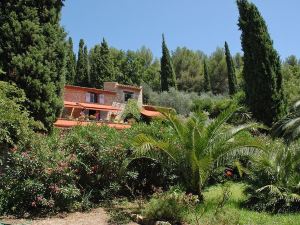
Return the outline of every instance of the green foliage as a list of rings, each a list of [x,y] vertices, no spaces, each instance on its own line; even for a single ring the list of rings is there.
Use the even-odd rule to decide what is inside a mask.
[[[1,126],[0,133],[0,145],[4,144],[8,144],[11,146],[20,142],[25,142],[28,138],[29,133],[32,132],[30,128],[34,126],[34,122],[30,117],[29,119],[29,114],[26,109],[22,106],[26,100],[24,91],[18,88],[14,85],[10,84],[6,82],[0,81],[0,128]]]
[[[67,132],[62,136],[57,132],[47,137],[43,135],[35,134],[31,134],[26,142],[21,143],[15,147],[11,149],[8,155],[8,162],[0,178],[0,214],[7,213],[22,215],[27,212],[32,214],[76,210],[83,210],[91,206],[90,202],[97,203],[102,199],[111,199],[118,195],[125,178],[120,173],[123,162],[127,154],[122,143],[123,141],[119,132],[106,126],[101,127],[94,125],[85,127],[79,126]]]
[[[182,48],[178,47],[172,54],[172,60],[174,67],[175,74],[176,74],[178,90],[181,90],[191,92],[195,92],[200,93],[203,88],[203,65],[202,61],[204,57],[203,53],[199,51],[195,51],[188,49],[185,47]]]
[[[296,102],[290,113],[274,124],[271,130],[271,132],[272,136],[277,137],[281,137],[283,138],[289,143],[293,141],[298,139],[300,136],[300,101],[299,101],[297,102]]]
[[[226,60],[228,75],[229,94],[230,96],[234,95],[237,91],[237,83],[235,71],[235,67],[231,55],[227,42],[225,42],[225,50]]]
[[[273,43],[268,32],[267,25],[255,5],[247,0],[237,0],[238,7],[240,16],[238,25],[242,33],[241,37],[244,54],[244,67],[243,72],[245,83],[246,102],[255,119],[269,126],[271,126],[273,122],[281,118],[286,112],[286,103],[283,88],[282,74],[280,60],[277,52],[273,47]]]
[[[75,84],[79,86],[88,87],[90,86],[89,64],[88,58],[87,47],[86,45],[85,47],[84,40],[82,39],[80,39],[79,46],[78,54],[78,58],[77,62],[76,71]]]
[[[67,51],[66,72],[66,83],[69,84],[74,84],[76,75],[76,57],[73,51],[73,42],[71,37],[69,37],[67,44]]]
[[[157,139],[148,135],[142,134],[138,135],[133,143],[135,147],[135,154],[139,156],[148,156],[156,158],[155,152],[160,152],[166,156],[177,165],[181,175],[182,182],[186,189],[188,191],[202,195],[203,188],[207,185],[207,181],[215,168],[241,155],[253,154],[257,149],[261,147],[261,143],[247,135],[244,135],[243,131],[258,126],[255,124],[247,124],[234,128],[229,127],[225,124],[236,110],[236,106],[232,105],[224,111],[213,121],[209,123],[204,114],[195,114],[185,120],[179,117],[168,110],[162,112],[165,117],[168,124],[175,132],[173,140],[166,141]]]
[[[144,214],[147,219],[165,221],[173,223],[184,222],[185,216],[189,210],[197,204],[199,200],[197,196],[191,195],[187,195],[179,189],[175,188],[171,188],[168,192],[158,192],[153,195],[149,202],[145,207]]]
[[[151,90],[147,93],[149,97],[148,102],[150,104],[157,106],[167,107],[175,109],[179,114],[184,115],[189,115],[190,112],[193,104],[193,100],[197,99],[197,97],[198,97],[196,93],[189,93],[181,91],[178,91],[173,88],[171,88],[168,92],[164,92],[158,93]]]
[[[299,144],[292,145],[288,147],[279,141],[271,141],[264,137],[264,142],[266,143],[268,151],[265,152],[252,160],[250,181],[249,183],[250,187],[245,192],[250,195],[246,203],[249,208],[260,211],[265,210],[273,213],[284,212],[299,212],[300,208],[300,191],[299,187],[300,175],[299,171],[300,161],[300,157]]]
[[[123,180],[119,173],[126,153],[122,143],[123,141],[119,132],[114,129],[105,126],[99,127],[95,125],[85,127],[79,126],[72,129],[65,138],[63,148],[67,153],[68,155],[72,156],[76,159],[71,163],[71,167],[78,177],[77,184],[79,188],[80,186],[85,194],[89,193],[92,201],[96,202],[102,199],[110,199],[120,191],[120,186]]]
[[[75,203],[80,200],[80,190],[75,184],[76,178],[74,173],[69,166],[71,160],[69,156],[61,149],[54,148],[54,146],[58,147],[57,143],[47,143],[49,139],[45,139],[45,136],[32,134],[30,138],[30,142],[18,146],[10,150],[8,157],[8,162],[0,180],[0,185],[1,189],[0,196],[1,214],[5,213],[16,214],[21,216],[28,211],[33,214],[50,212],[64,210],[69,210],[73,208]],[[53,148],[50,148],[51,144]]]
[[[132,118],[136,120],[137,121],[141,120],[140,119],[140,114],[141,116],[140,110],[137,103],[137,100],[133,99],[129,99],[122,114],[122,118],[125,119],[130,119]]]
[[[174,72],[173,66],[170,54],[168,49],[166,45],[164,35],[162,37],[162,48],[161,67],[161,91],[167,91],[170,89],[168,88],[175,87],[176,89],[176,76]]]
[[[65,40],[65,34],[60,24],[60,14],[63,4],[63,0],[51,1],[45,1],[23,0],[15,0],[11,1],[1,1],[0,6],[0,31],[1,35],[0,62],[2,69],[6,72],[6,76],[1,76],[1,80],[11,81],[24,90],[28,100],[24,104],[34,118],[42,122],[48,130],[52,129],[53,123],[59,115],[62,109],[63,103],[61,98],[65,79],[65,72],[66,62],[65,51],[66,47]]]
[[[210,77],[208,73],[208,70],[207,65],[205,59],[204,61],[204,91],[207,92],[211,91],[211,88]]]
[[[92,87],[101,88],[103,87],[103,83],[106,82],[115,81],[115,71],[109,48],[107,43],[105,39],[104,38],[100,45],[101,46],[97,45],[91,50],[90,55],[90,66],[91,68],[90,73],[91,85]]]
[[[220,95],[215,95],[201,94],[198,98],[194,99],[192,107],[192,111],[195,112],[202,112],[204,111],[208,113],[210,118],[215,118],[233,102],[229,97]]]
[[[152,54],[151,50],[144,46],[136,51],[132,51],[128,50],[127,52],[113,48],[110,48],[111,56],[113,61],[116,77],[116,81],[120,83],[127,84],[139,85],[146,82],[149,85],[156,90],[160,90],[160,65],[159,60],[153,58],[153,54]]]
[[[287,97],[288,106],[291,107],[295,102],[299,100],[300,92],[299,88],[300,84],[300,65],[296,57],[292,55],[293,56],[290,56],[284,61],[282,66],[282,70],[284,85],[285,89],[284,90]]]
[[[227,93],[228,91],[228,76],[227,71],[225,54],[223,49],[218,47],[215,52],[214,51],[208,60],[208,72],[210,79],[211,89],[214,94],[220,94]]]

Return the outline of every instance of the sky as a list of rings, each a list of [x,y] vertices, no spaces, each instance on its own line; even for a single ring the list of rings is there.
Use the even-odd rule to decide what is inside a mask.
[[[75,52],[78,52],[78,45],[80,38],[84,39],[89,49],[99,43],[104,37],[111,46],[125,50],[136,50],[143,46],[151,49],[155,57],[161,57],[161,36],[164,32],[169,51],[173,51],[178,47],[186,47],[190,49],[203,51],[206,54],[210,54],[218,47],[223,47],[225,41],[227,41],[232,53],[242,52],[240,41],[240,32],[237,25],[238,17],[238,12],[235,0],[65,0],[65,6],[62,11],[62,24],[69,36],[73,38]],[[268,26],[271,37],[274,41],[274,45],[282,59],[293,54],[300,58],[300,31],[299,27],[300,21],[300,0],[251,0],[257,6],[264,18]]]

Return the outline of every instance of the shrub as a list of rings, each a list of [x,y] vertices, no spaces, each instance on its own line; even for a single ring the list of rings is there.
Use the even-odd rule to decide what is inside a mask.
[[[137,101],[133,99],[129,99],[122,114],[122,118],[125,119],[136,119],[134,120],[139,121],[140,119],[140,110],[138,106]]]
[[[120,186],[122,182],[122,178],[119,172],[122,166],[122,164],[126,156],[126,152],[124,148],[123,141],[118,131],[107,126],[90,125],[85,127],[81,126],[76,127],[66,134],[63,148],[64,148],[68,155],[72,155],[76,158],[70,165],[78,177],[77,185],[81,188],[83,193],[91,193],[91,199],[96,202],[102,199],[108,199],[116,195],[120,190]]]
[[[191,194],[187,195],[178,188],[173,188],[166,192],[156,192],[152,197],[149,202],[145,207],[144,214],[147,219],[155,220],[168,221],[172,223],[183,222],[187,211],[196,205],[199,201],[197,196]]]
[[[177,166],[171,162],[167,166],[166,164],[162,165],[160,161],[142,157],[140,158],[134,158],[134,160],[130,160],[127,168],[128,174],[127,178],[126,183],[132,190],[136,194],[141,193],[145,195],[152,194],[153,192],[153,187],[162,187],[163,189],[167,189],[175,184],[178,180],[178,175]],[[131,157],[132,149],[132,141],[137,135],[141,133],[145,133],[146,135],[153,136],[160,140],[172,140],[175,144],[176,140],[174,136],[174,131],[160,121],[154,121],[149,124],[141,123],[135,124],[129,129],[124,130],[121,135],[124,137],[125,143],[125,148],[128,149],[130,154],[127,155],[127,159]],[[155,154],[160,155],[161,158],[165,158],[164,155],[158,152]]]
[[[181,91],[178,91],[173,88],[172,88],[167,92],[158,93],[156,92],[150,92],[149,95],[149,104],[155,105],[158,106],[174,108],[176,112],[182,115],[189,115],[193,102],[193,100],[197,98],[198,95],[195,93],[189,93]]]
[[[110,199],[118,194],[123,180],[119,172],[125,157],[125,153],[120,136],[120,132],[106,126],[100,127],[94,125],[84,127],[78,126],[66,132],[63,136],[56,132],[49,136],[37,134],[32,134],[28,142],[11,149],[8,158],[8,163],[0,179],[0,213],[6,213],[23,215],[24,213],[41,214],[50,212],[79,210],[86,209],[91,206],[90,201],[97,203],[100,199]]]
[[[299,144],[286,146],[280,141],[276,140],[274,141],[264,138],[268,151],[265,152],[252,160],[251,170],[252,174],[249,181],[249,187],[245,190],[249,197],[245,204],[248,207],[260,211],[264,210],[275,213],[280,212],[300,212],[300,191],[299,187],[300,173],[300,148]]]
[[[17,147],[10,150],[8,157],[8,162],[0,180],[1,197],[0,197],[1,213],[8,213],[22,215],[28,212],[35,214],[45,213],[53,211],[67,210],[71,210],[76,202],[80,200],[80,192],[75,183],[76,179],[75,175],[69,166],[71,158],[60,149],[50,148],[51,145],[47,143],[46,137],[38,134],[33,134],[29,143]]]

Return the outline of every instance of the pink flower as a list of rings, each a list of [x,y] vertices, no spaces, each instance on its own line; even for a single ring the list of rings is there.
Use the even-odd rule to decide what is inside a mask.
[[[31,204],[32,207],[36,207],[36,202],[34,200]]]
[[[38,201],[42,201],[43,199],[43,197],[39,195],[40,196],[37,196],[36,200]]]
[[[27,156],[29,156],[27,152],[23,152],[21,153],[22,157],[27,158],[29,157]]]

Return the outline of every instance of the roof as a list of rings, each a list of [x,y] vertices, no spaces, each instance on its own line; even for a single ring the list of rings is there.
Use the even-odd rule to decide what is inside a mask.
[[[117,84],[118,87],[125,88],[129,89],[136,90],[140,91],[142,89],[141,85],[140,87],[129,85],[121,84]]]
[[[116,92],[114,91],[105,90],[101,89],[86,87],[75,86],[71,85],[65,85],[65,89],[69,89],[78,90],[89,92],[97,93],[101,94],[102,93],[114,95],[116,95]]]
[[[119,108],[108,105],[104,105],[93,103],[78,103],[82,106],[84,107],[82,108],[94,110],[111,111],[120,111],[120,109]]]
[[[159,117],[163,115],[161,113],[157,111],[154,111],[143,109],[141,111],[142,116],[143,115],[149,117]]]
[[[93,110],[110,111],[120,111],[120,109],[119,108],[108,105],[103,105],[95,103],[81,103],[66,101],[64,101],[64,107],[67,108],[76,108],[89,109]]]
[[[92,122],[82,121],[77,121],[61,119],[58,119],[54,124],[55,127],[60,128],[70,128],[76,126],[86,126],[90,124],[92,124]],[[110,123],[96,122],[98,123],[93,122],[98,126],[102,126],[106,125],[112,128],[114,128],[118,130],[126,129],[131,127],[131,125],[127,124]]]

